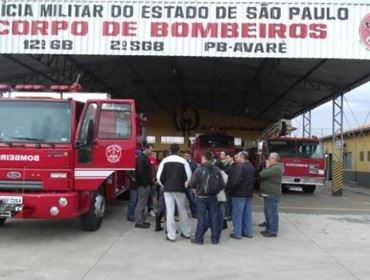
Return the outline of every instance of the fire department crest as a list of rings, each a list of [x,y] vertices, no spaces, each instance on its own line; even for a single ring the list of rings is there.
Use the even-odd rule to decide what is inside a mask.
[[[363,44],[369,51],[370,49],[370,14],[367,14],[362,20],[359,29],[359,33],[362,45]]]
[[[113,145],[109,145],[106,149],[106,153],[107,161],[111,163],[117,163],[120,161],[122,153],[122,149],[119,145],[115,144],[111,144]]]

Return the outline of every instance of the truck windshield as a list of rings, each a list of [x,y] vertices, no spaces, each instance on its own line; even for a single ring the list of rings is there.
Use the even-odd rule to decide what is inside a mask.
[[[71,136],[71,104],[66,102],[29,101],[8,100],[10,101],[0,101],[0,142],[18,142],[41,143],[69,143]]]
[[[315,158],[319,159],[324,157],[322,144],[318,142],[304,141],[295,141],[277,140],[269,141],[269,152],[275,152],[279,153],[283,157],[292,157],[311,158]]]
[[[199,137],[200,143],[200,147],[205,148],[226,148],[233,147],[234,145],[234,139],[233,137],[221,136],[201,136]]]

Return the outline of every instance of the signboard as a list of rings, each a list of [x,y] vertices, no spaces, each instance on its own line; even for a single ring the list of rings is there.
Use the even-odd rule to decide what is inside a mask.
[[[36,53],[86,55],[132,55],[177,56],[230,57],[269,57],[370,59],[370,4],[362,4],[355,1],[331,3],[327,0],[317,2],[291,1],[246,2],[238,1],[132,1],[108,0],[104,1],[11,0],[0,3],[0,53],[25,54]]]

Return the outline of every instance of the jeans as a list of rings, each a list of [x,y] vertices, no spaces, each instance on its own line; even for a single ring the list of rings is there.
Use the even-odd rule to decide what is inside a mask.
[[[177,234],[176,234],[175,211],[175,206],[177,206],[179,216],[180,220],[180,227],[182,234],[187,237],[191,237],[190,228],[190,224],[185,207],[185,194],[180,192],[164,192],[164,196],[166,208],[166,217],[167,237],[172,240],[176,240]]]
[[[211,237],[212,243],[218,243],[220,239],[221,231],[219,225],[219,207],[216,195],[211,197],[197,197],[197,209],[198,215],[197,226],[194,239],[198,242],[203,243],[204,239],[204,235],[210,225],[211,229]]]
[[[233,224],[234,230],[233,228],[233,233],[237,238],[241,238],[243,234],[244,235],[252,236],[253,234],[252,221],[252,198],[232,198],[232,210],[233,208],[232,214]]]
[[[226,202],[222,201],[223,202],[218,202],[219,208],[219,231],[222,232],[224,223],[225,211],[225,206]]]
[[[232,204],[230,195],[226,194],[227,200],[225,204],[225,217],[232,217]]]
[[[270,197],[264,197],[264,209],[266,225],[266,231],[272,234],[278,234],[279,219],[278,208],[279,198],[272,197],[268,196]]]
[[[195,217],[197,217],[197,209],[196,198],[194,193],[190,187],[187,187],[185,193],[188,200],[192,216]]]
[[[127,218],[131,220],[134,220],[135,218],[135,210],[137,203],[138,194],[138,190],[135,188],[131,188],[130,191],[130,200],[128,205],[128,209]]]

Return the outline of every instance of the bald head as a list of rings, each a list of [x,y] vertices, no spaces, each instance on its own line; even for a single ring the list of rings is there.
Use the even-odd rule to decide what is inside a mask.
[[[278,153],[274,152],[272,153],[270,153],[269,157],[268,161],[269,159],[270,166],[272,166],[278,164],[280,160],[280,155]]]

